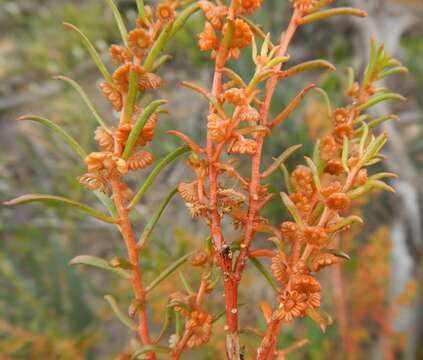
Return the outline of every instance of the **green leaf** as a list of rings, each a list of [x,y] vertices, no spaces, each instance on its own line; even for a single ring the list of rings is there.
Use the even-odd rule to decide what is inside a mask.
[[[187,21],[196,11],[200,9],[200,4],[197,2],[185,8],[176,18],[173,24],[169,37],[170,38],[174,37],[179,30],[184,26]]]
[[[159,56],[164,47],[169,39],[172,31],[173,25],[173,23],[168,23],[164,28],[157,39],[154,43],[144,62],[143,66],[146,71],[149,72],[153,69],[154,64],[156,60]]]
[[[105,80],[106,80],[111,83],[113,83],[113,79],[100,57],[97,51],[90,41],[75,25],[68,23],[64,22],[64,26],[72,30],[78,35],[82,42],[85,47],[95,63],[102,74]]]
[[[119,29],[123,42],[127,48],[128,47],[127,36],[128,38],[128,33],[126,27],[124,23],[121,15],[117,7],[113,1],[114,0],[106,0],[113,13],[114,17]]]
[[[339,249],[325,249],[325,252],[329,253],[337,257],[342,258],[346,260],[351,260],[351,258],[348,254],[343,251]]]
[[[136,205],[142,198],[152,184],[154,180],[160,173],[164,168],[175,160],[180,156],[186,153],[190,150],[188,146],[181,146],[170,153],[159,162],[150,173],[149,175],[135,195],[129,204],[127,209],[133,209]]]
[[[110,272],[118,275],[125,279],[131,279],[131,274],[129,271],[111,266],[109,262],[105,260],[98,257],[87,255],[79,255],[70,260],[69,265],[87,265],[96,267]]]
[[[352,225],[350,224],[356,223],[363,224],[363,221],[359,216],[353,215],[342,219],[342,220],[327,229],[327,232],[332,233],[334,233],[342,229],[347,226]]]
[[[405,101],[407,99],[406,98],[399,94],[393,93],[385,93],[383,94],[374,96],[364,103],[360,105],[357,109],[361,111],[365,110],[381,102],[391,100]]]
[[[19,121],[24,121],[29,120],[34,121],[46,126],[52,130],[62,138],[67,144],[71,146],[76,153],[80,156],[83,161],[87,155],[85,151],[74,138],[70,135],[63,129],[56,124],[45,118],[33,115],[26,115],[18,118]]]
[[[105,299],[109,304],[115,314],[122,323],[126,326],[132,330],[136,330],[136,327],[128,316],[122,312],[115,298],[111,295],[105,295],[104,297]]]
[[[282,154],[277,157],[279,158],[274,159],[274,161],[261,175],[262,178],[265,178],[269,176],[280,167],[280,165],[284,162],[296,151],[302,147],[302,144],[298,144],[292,146],[285,150]]]
[[[124,122],[130,122],[134,109],[138,93],[138,77],[137,73],[133,70],[131,70],[129,76],[129,85],[128,94],[125,101],[124,108]]]
[[[188,282],[181,270],[179,273],[178,273],[181,280],[186,291],[191,295],[195,294],[195,292],[191,286]]]
[[[303,230],[305,226],[301,217],[295,205],[286,193],[282,192],[281,191],[280,195],[285,206],[288,210],[295,221],[300,227]]]
[[[325,105],[327,113],[328,118],[330,118],[332,115],[332,108],[331,104],[330,99],[327,93],[324,89],[318,87],[314,88],[314,89],[322,95]]]
[[[281,170],[284,181],[285,186],[288,193],[291,194],[293,191],[288,170],[284,164],[282,163],[280,166],[280,170]]]
[[[348,165],[349,149],[349,140],[345,135],[343,138],[343,143],[341,159],[342,165],[345,171],[348,173],[349,169]]]
[[[314,69],[319,68],[323,68],[331,71],[335,71],[336,69],[334,65],[329,62],[325,60],[317,59],[319,60],[313,60],[301,63],[279,73],[279,78],[283,78],[301,73],[305,71]]]
[[[391,69],[385,71],[380,74],[380,78],[382,79],[390,76],[396,74],[405,74],[409,73],[409,71],[406,67],[402,66],[398,66]]]
[[[157,100],[150,103],[138,117],[130,133],[124,150],[122,156],[123,159],[127,160],[131,154],[134,147],[146,123],[150,117],[157,109],[159,107],[167,102],[166,100]]]
[[[169,327],[171,321],[173,310],[172,312],[173,308],[169,306],[167,306],[166,311],[165,317],[163,323],[163,324],[158,335],[157,336],[154,341],[154,343],[158,343],[162,338],[165,334],[167,330]],[[169,301],[168,304],[169,305]]]
[[[305,157],[306,162],[312,173],[312,178],[318,192],[320,193],[321,189],[321,185],[320,180],[319,173],[317,168],[313,161],[308,157]]]
[[[268,125],[269,128],[272,128],[282,123],[300,104],[307,92],[316,86],[315,84],[311,84],[307,86],[297,94],[283,110],[274,118],[272,120]]]
[[[173,197],[178,191],[177,187],[173,188],[168,195],[156,210],[153,214],[153,215],[148,222],[143,231],[138,242],[138,248],[141,249],[143,248],[151,235],[160,217],[168,204]]]
[[[148,23],[148,19],[147,14],[145,9],[144,0],[136,0],[137,8],[142,20],[146,24]]]
[[[298,20],[298,23],[301,25],[309,24],[321,20],[326,19],[330,17],[342,15],[346,15],[360,17],[366,17],[367,13],[365,11],[358,9],[347,7],[342,7],[340,8],[335,8],[321,11],[305,16]]]
[[[14,206],[34,202],[42,202],[56,204],[62,204],[70,206],[83,212],[88,214],[96,219],[101,220],[107,223],[115,224],[119,221],[90,207],[86,205],[79,202],[75,201],[59,196],[39,194],[28,194],[19,197],[12,200],[3,202],[4,205],[9,206]]]
[[[172,263],[161,272],[145,289],[146,293],[150,292],[164,280],[177,270],[179,267],[186,263],[187,259],[193,254],[192,252],[183,256],[177,260]]]
[[[143,345],[135,351],[132,355],[132,359],[136,359],[143,355],[150,353],[171,353],[172,349],[168,347],[164,346],[156,345]]]
[[[92,113],[99,124],[108,132],[110,132],[106,124],[100,115],[87,95],[79,84],[73,80],[67,77],[63,76],[55,76],[57,77],[53,77],[57,80],[61,80],[66,82],[74,88],[79,94],[83,100],[86,105]]]
[[[279,292],[279,288],[277,283],[270,273],[266,270],[262,263],[255,257],[251,256],[249,258],[252,263],[265,278],[269,284],[275,292]]]

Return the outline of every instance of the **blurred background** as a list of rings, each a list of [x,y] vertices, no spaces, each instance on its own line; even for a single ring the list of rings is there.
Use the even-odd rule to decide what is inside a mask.
[[[280,84],[273,104],[275,113],[308,82],[314,81],[328,92],[334,105],[344,103],[345,68],[351,66],[361,72],[369,52],[370,37],[384,43],[389,51],[410,69],[409,76],[394,76],[386,85],[409,98],[406,104],[390,104],[377,108],[375,112],[400,114],[401,121],[382,127],[390,136],[383,167],[401,176],[392,183],[398,194],[376,193],[361,201],[353,211],[366,218],[366,224],[341,239],[341,247],[353,258],[341,267],[323,271],[324,294],[323,309],[332,315],[334,321],[324,335],[311,320],[302,319],[285,328],[280,338],[280,348],[288,347],[306,336],[310,344],[292,353],[290,359],[423,359],[422,252],[423,134],[423,0],[339,0],[338,5],[355,5],[369,11],[368,19],[336,18],[300,29],[289,52],[295,62],[318,58],[328,59],[337,66],[338,72],[329,74],[318,72]],[[26,193],[48,193],[62,195],[97,206],[95,198],[81,187],[76,179],[85,167],[59,139],[35,123],[22,124],[14,120],[21,114],[35,114],[44,116],[66,128],[88,150],[94,150],[93,133],[95,122],[76,93],[51,79],[53,75],[64,74],[77,80],[88,93],[103,116],[110,121],[116,120],[115,115],[96,88],[99,73],[77,39],[61,25],[64,20],[78,25],[106,57],[108,44],[119,42],[119,34],[110,11],[104,0],[0,0],[0,199],[8,199]],[[62,207],[52,208],[31,205],[12,209],[0,208],[0,359],[113,359],[124,349],[131,335],[114,317],[103,298],[104,294],[112,293],[123,303],[130,303],[131,289],[111,275],[89,268],[70,268],[67,262],[76,255],[87,254],[108,258],[125,252],[119,237],[113,228]],[[152,150],[158,159],[180,144],[163,133],[168,129],[176,129],[203,140],[206,103],[178,84],[185,79],[206,86],[210,84],[210,60],[196,48],[196,36],[202,30],[203,18],[196,14],[167,50],[174,58],[160,72],[165,81],[160,96],[170,99],[168,116],[162,117]],[[207,235],[204,225],[191,219],[181,200],[176,197],[167,209],[142,260],[148,280],[168,263],[189,250],[201,247]],[[267,145],[268,160],[292,144],[303,143],[305,147],[287,165],[291,168],[311,151],[314,140],[328,127],[322,98],[317,93],[308,95],[302,106],[284,124]],[[241,296],[244,307],[242,325],[263,328],[264,321],[256,306],[262,300],[273,301],[273,293],[254,268],[248,268]],[[137,210],[136,222],[141,227],[168,189],[187,177],[184,164],[180,162],[163,173]],[[289,1],[267,0],[255,19],[275,35],[287,22],[290,11]],[[167,294],[182,287],[177,273],[172,280],[161,285],[151,304],[154,329],[159,330]],[[216,325],[214,341],[206,348],[186,353],[186,359],[224,359],[222,322]],[[135,0],[116,1],[131,28],[136,18]],[[277,224],[285,214],[279,201],[275,201],[265,210]],[[235,69],[246,78],[250,75],[251,61],[246,52]],[[259,339],[247,333],[241,336],[249,359]],[[222,310],[221,299],[217,295],[210,305],[215,314]],[[273,190],[280,191],[283,180],[276,174],[271,180]],[[130,180],[135,187],[146,175],[141,171]],[[194,283],[197,279],[186,272],[185,277]]]

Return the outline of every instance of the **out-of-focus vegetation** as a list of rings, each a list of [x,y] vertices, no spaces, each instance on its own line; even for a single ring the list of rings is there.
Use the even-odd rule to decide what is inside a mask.
[[[412,165],[413,173],[404,179],[416,192],[418,209],[410,216],[406,190],[402,198],[383,195],[369,199],[364,209],[367,226],[354,240],[342,239],[343,246],[353,259],[342,267],[344,289],[343,298],[327,296],[323,307],[334,316],[334,323],[324,334],[310,321],[304,320],[284,331],[279,346],[289,346],[299,339],[309,337],[310,344],[292,355],[291,359],[344,359],[345,346],[354,346],[356,359],[382,358],[387,345],[401,358],[411,359],[410,354],[423,354],[422,335],[410,319],[402,315],[404,309],[417,319],[422,318],[420,288],[415,286],[423,277],[419,263],[422,245],[416,237],[422,224],[421,199],[423,188],[420,180],[423,158],[423,29],[420,21],[423,11],[420,1],[370,1],[370,15],[387,20],[392,14],[383,12],[383,6],[412,19],[393,49],[411,72],[406,80],[394,79],[390,87],[406,94],[409,100],[406,108],[399,109],[403,120],[395,128],[396,140],[390,152],[394,160],[402,159],[396,152],[400,151]],[[97,73],[76,38],[60,25],[64,21],[75,23],[93,40],[100,51],[119,38],[111,13],[101,0],[27,0],[13,1],[1,0],[0,6],[0,198],[9,198],[28,192],[66,194],[71,198],[89,202],[93,200],[80,186],[76,179],[83,166],[57,138],[35,125],[18,124],[14,119],[20,114],[37,112],[64,126],[90,150],[95,124],[76,94],[51,80],[51,76],[59,74],[71,75],[81,83],[106,117],[114,117],[113,112],[96,91]],[[118,293],[122,300],[130,299],[130,290],[111,277],[92,270],[70,269],[66,263],[78,253],[96,254],[106,258],[112,253],[124,251],[115,231],[62,208],[48,209],[29,207],[20,210],[1,209],[0,238],[0,359],[111,359],[125,347],[126,332],[109,312],[102,295],[109,292]],[[197,83],[208,83],[210,75],[205,65],[209,60],[196,49],[196,37],[201,27],[201,19],[194,17],[169,50],[175,59],[165,66],[166,97],[171,99],[169,116],[162,121],[153,150],[158,157],[175,147],[171,139],[164,134],[164,130],[176,127],[200,134],[199,122],[203,120],[207,105],[193,100],[191,94],[177,85],[181,80],[197,78]],[[368,44],[360,35],[360,25],[353,22],[335,20],[322,27],[310,27],[299,32],[290,51],[298,60],[319,57],[327,58],[338,67],[338,73],[316,77],[315,81],[328,92],[335,103],[343,98],[342,69],[349,65],[361,68]],[[174,200],[154,235],[153,245],[141,260],[148,270],[146,277],[153,278],[154,270],[164,268],[170,258],[177,258],[194,242],[204,241],[204,229],[197,223],[192,224],[180,200]],[[268,146],[267,154],[277,154],[292,144],[304,143],[304,153],[310,152],[311,141],[325,129],[327,119],[322,97],[317,93],[307,97],[306,104],[288,120]],[[155,204],[163,188],[176,184],[182,170],[177,165],[163,176],[138,212],[140,225],[145,223],[144,217],[150,204]],[[240,295],[245,307],[270,293],[254,269],[248,269],[244,294]],[[285,1],[267,1],[263,11],[256,15],[271,30],[288,18]],[[273,110],[278,111],[302,86],[297,81],[278,91]],[[403,273],[403,289],[394,289],[387,279],[400,268],[394,266],[412,262],[412,276]],[[219,359],[224,357],[215,350],[222,347],[215,344],[191,354],[191,359]],[[129,22],[136,20],[135,1],[127,0],[118,2]],[[258,340],[246,329],[243,340],[249,357]],[[251,313],[249,324],[264,325],[261,314]],[[327,273],[324,281],[336,288],[337,274]],[[342,301],[348,325],[347,334],[338,318],[342,311]],[[282,210],[276,201],[266,211],[278,216]],[[387,324],[376,321],[375,312],[386,314]],[[302,156],[300,151],[287,165],[296,163]],[[167,300],[157,294],[157,308]],[[250,65],[246,62],[239,71],[247,74]],[[279,175],[273,175],[274,184],[282,181]],[[174,283],[182,281],[175,274]],[[156,319],[156,327],[160,328],[160,319]],[[393,227],[398,222],[404,226]],[[402,167],[393,163],[392,168]]]

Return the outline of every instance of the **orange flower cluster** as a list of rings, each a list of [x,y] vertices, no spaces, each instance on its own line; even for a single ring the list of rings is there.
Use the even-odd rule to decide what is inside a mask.
[[[207,51],[212,50],[212,58],[214,58],[219,50],[223,39],[230,33],[232,38],[229,48],[229,57],[238,58],[240,54],[240,50],[250,46],[253,35],[249,25],[245,21],[240,18],[236,18],[230,25],[228,23],[224,24],[224,21],[230,12],[228,7],[224,5],[216,5],[209,1],[201,1],[200,6],[207,20],[203,31],[199,36],[199,47],[201,51]],[[251,14],[261,7],[263,1],[259,0],[236,0],[237,6],[231,10],[236,15],[240,15],[244,13]],[[217,33],[221,33],[220,40]]]
[[[100,89],[106,98],[117,112],[122,112],[120,121],[117,128],[98,127],[95,133],[95,140],[102,151],[90,154],[85,161],[88,166],[88,172],[79,178],[79,182],[91,190],[98,190],[105,193],[110,193],[109,180],[114,172],[125,176],[128,172],[146,168],[154,161],[153,155],[147,151],[138,149],[149,143],[153,138],[158,117],[155,112],[149,118],[135,142],[135,148],[127,159],[120,158],[138,117],[144,109],[134,105],[129,118],[124,120],[123,109],[128,93],[131,80],[135,78],[137,90],[143,92],[150,89],[156,89],[162,85],[162,79],[154,73],[145,69],[140,65],[147,55],[161,30],[165,25],[174,19],[177,2],[169,1],[158,5],[156,9],[156,16],[153,16],[153,12],[149,6],[145,7],[147,22],[140,17],[137,22],[137,27],[128,33],[127,41],[128,47],[121,45],[112,45],[109,49],[109,53],[113,61],[118,67],[112,76],[112,81],[106,81],[99,84]]]

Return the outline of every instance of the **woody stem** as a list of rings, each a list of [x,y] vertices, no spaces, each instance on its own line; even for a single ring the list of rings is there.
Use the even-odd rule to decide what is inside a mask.
[[[120,222],[120,231],[124,240],[129,256],[129,260],[132,265],[132,285],[135,295],[136,300],[142,305],[138,311],[138,323],[137,330],[143,344],[147,345],[151,344],[146,309],[144,305],[145,299],[145,293],[142,280],[139,262],[139,253],[135,236],[128,215],[128,211],[125,206],[121,189],[121,180],[117,174],[112,175],[111,183],[114,201],[118,214]],[[155,353],[150,353],[147,359],[154,360],[156,359]]]
[[[248,220],[246,226],[243,245],[237,262],[236,273],[240,277],[245,266],[245,262],[255,231],[254,224],[257,214],[259,198],[258,192],[260,185],[260,166],[264,136],[260,134],[257,139],[258,149],[252,160],[252,167],[250,187],[250,200],[248,216]],[[278,335],[281,322],[274,320],[269,325],[258,351],[257,359],[262,360],[268,359],[271,353],[275,350],[277,335]],[[302,15],[301,11],[295,9],[293,13],[286,32],[281,35],[280,42],[280,47],[277,53],[277,57],[285,56],[290,43],[298,27],[298,20]],[[270,106],[276,87],[278,80],[276,74],[267,81],[266,88],[265,99],[260,110],[260,123],[265,126],[268,121]],[[281,68],[281,63],[274,68],[277,73]]]

